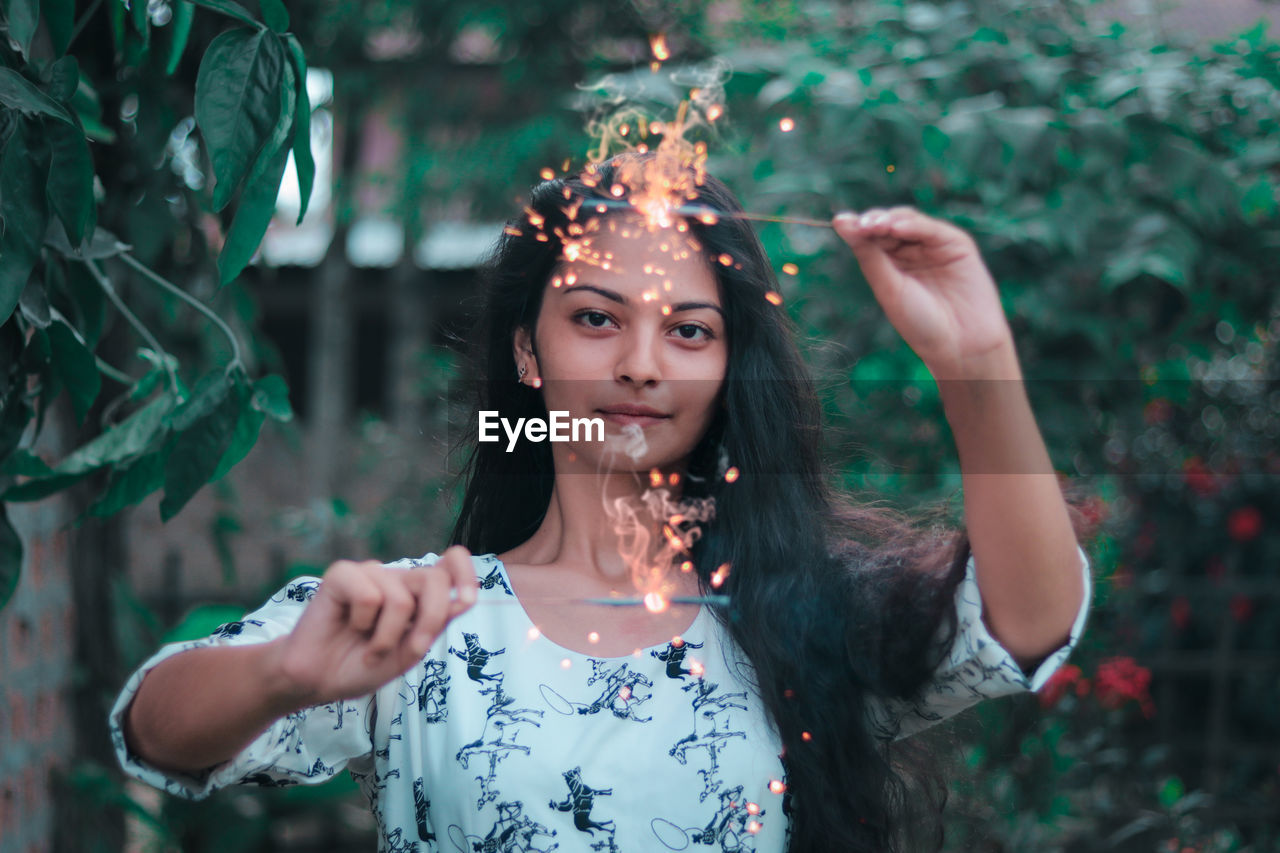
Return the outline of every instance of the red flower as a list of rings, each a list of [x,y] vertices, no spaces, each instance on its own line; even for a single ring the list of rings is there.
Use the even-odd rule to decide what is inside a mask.
[[[1154,716],[1155,708],[1149,694],[1151,675],[1149,669],[1138,665],[1132,657],[1121,656],[1107,659],[1100,663],[1095,674],[1096,693],[1103,708],[1114,709],[1122,707],[1130,700],[1138,703],[1144,716],[1150,718]]]
[[[1064,665],[1053,673],[1037,692],[1042,707],[1047,708],[1056,705],[1068,688],[1079,679],[1082,673],[1080,667],[1073,665]]]
[[[1243,622],[1248,620],[1252,616],[1254,606],[1252,600],[1247,596],[1243,594],[1237,594],[1231,599],[1230,606],[1232,617],[1238,622]]]
[[[1189,601],[1186,596],[1179,596],[1173,599],[1170,606],[1170,615],[1173,622],[1178,630],[1184,630],[1189,623],[1191,612]]]
[[[1261,513],[1255,506],[1239,507],[1231,513],[1227,520],[1228,533],[1231,538],[1239,542],[1247,542],[1259,536],[1263,529],[1263,518]]]
[[[1209,497],[1217,494],[1220,490],[1217,478],[1204,464],[1198,456],[1192,456],[1183,462],[1183,479],[1187,486],[1201,496]]]

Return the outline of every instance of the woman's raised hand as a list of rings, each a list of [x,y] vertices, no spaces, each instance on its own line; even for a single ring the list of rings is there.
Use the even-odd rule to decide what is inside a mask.
[[[860,214],[840,213],[833,220],[833,228],[850,246],[887,318],[937,378],[969,377],[990,355],[1013,351],[1013,336],[1001,306],[998,290],[971,236],[959,227],[927,215],[910,206],[886,209],[872,208]]]
[[[322,582],[291,633],[275,641],[273,669],[300,708],[369,694],[416,665],[450,621],[470,608],[477,600],[477,583],[469,550],[458,544],[445,550],[436,565],[408,570],[387,568],[379,562],[336,561],[325,571]]]

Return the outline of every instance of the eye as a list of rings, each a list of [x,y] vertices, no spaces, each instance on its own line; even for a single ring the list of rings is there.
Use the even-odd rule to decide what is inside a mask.
[[[574,321],[589,328],[596,329],[607,328],[603,325],[598,325],[596,321],[601,320],[612,323],[612,319],[606,314],[602,312],[594,310],[587,310],[578,313],[573,316]],[[584,321],[583,318],[592,318]]]
[[[700,324],[694,323],[686,323],[676,327],[677,335],[681,340],[690,341],[701,341],[713,339],[715,336],[708,328]],[[702,333],[702,337],[696,337],[697,333]]]

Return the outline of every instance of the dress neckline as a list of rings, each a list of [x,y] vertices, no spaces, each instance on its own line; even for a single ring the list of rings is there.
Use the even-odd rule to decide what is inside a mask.
[[[565,647],[545,635],[533,621],[515,591],[505,563],[493,551],[478,557],[490,560],[498,567],[507,589],[514,600],[527,627],[535,631],[536,635],[531,642],[542,642],[547,646],[565,655],[573,655],[581,659],[594,659],[604,661],[623,661],[634,658],[645,659],[649,657],[649,652],[665,649],[670,641],[640,648],[630,653],[614,656],[586,653]],[[684,630],[675,636],[685,637],[692,636],[698,642],[702,642],[703,627],[707,614],[707,605],[699,605],[698,611],[693,620]]]

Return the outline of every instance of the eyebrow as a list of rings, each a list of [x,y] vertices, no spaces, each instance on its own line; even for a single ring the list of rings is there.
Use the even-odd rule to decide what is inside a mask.
[[[619,304],[628,305],[628,299],[621,294],[611,290],[594,285],[586,284],[575,284],[562,289],[564,293],[583,290],[595,292]],[[711,309],[719,313],[723,319],[725,315],[721,307],[712,303],[693,301],[688,301],[672,304],[671,307],[673,312],[680,312],[702,308]]]

